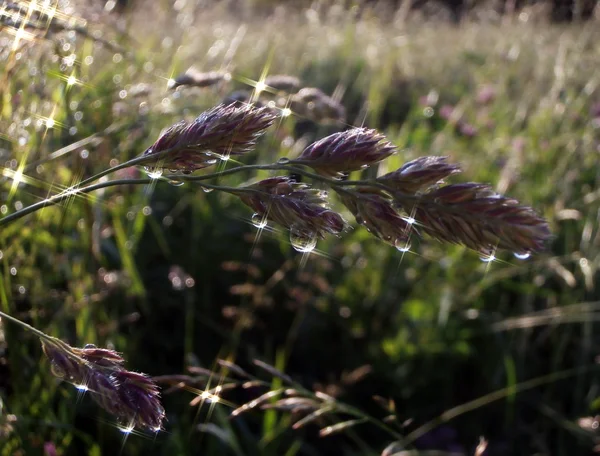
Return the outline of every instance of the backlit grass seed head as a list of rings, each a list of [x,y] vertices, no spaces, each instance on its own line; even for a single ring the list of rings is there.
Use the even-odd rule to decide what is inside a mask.
[[[279,176],[260,181],[245,188],[257,190],[249,194],[244,192],[239,195],[240,199],[258,214],[273,222],[296,232],[307,236],[314,235],[319,238],[324,238],[326,234],[339,234],[345,229],[346,223],[340,215],[329,208],[326,193],[302,183],[298,183],[286,176]]]
[[[271,75],[266,78],[264,82],[266,86],[270,87],[278,91],[290,93],[296,91],[300,88],[302,84],[299,78],[294,76],[286,75]]]
[[[58,376],[89,392],[95,402],[129,426],[134,426],[154,431],[160,430],[166,413],[160,402],[158,386],[144,374],[127,371],[123,366],[125,360],[115,351],[96,347],[92,345],[86,345],[83,349],[72,347],[57,339],[52,341],[43,340],[42,345],[43,351],[51,363],[53,373]]]
[[[328,176],[338,176],[353,171],[362,169],[385,159],[394,153],[397,148],[383,136],[375,130],[362,128],[355,128],[330,135],[312,144],[303,151],[298,158],[319,173]]]
[[[547,222],[530,207],[519,205],[518,201],[495,193],[489,186],[477,183],[464,183],[444,186],[423,195],[420,202],[410,209],[423,232],[439,240],[463,245],[486,254],[492,253],[497,249],[504,249],[519,254],[526,254],[543,250],[552,237]]]
[[[442,183],[444,179],[453,174],[459,173],[461,171],[458,165],[447,163],[447,157],[428,156],[418,158],[407,163],[397,170],[379,177],[377,181],[389,187],[402,192],[413,194],[420,191],[424,191],[437,184]]]
[[[228,81],[232,78],[229,73],[213,71],[207,72],[201,72],[194,68],[190,68],[185,73],[178,76],[174,79],[170,81],[169,87],[174,89],[181,86],[209,87],[224,81]]]
[[[411,234],[415,232],[415,228],[403,217],[394,208],[391,200],[380,191],[366,188],[359,188],[352,192],[348,192],[338,193],[342,202],[350,211],[355,216],[357,223],[364,226],[371,234],[391,245],[397,247],[405,247],[409,241]]]
[[[254,148],[258,139],[274,121],[276,117],[266,108],[257,108],[251,105],[219,105],[206,111],[193,121],[189,123],[182,121],[170,127],[159,138],[144,154],[151,161],[152,157],[157,156],[151,168],[167,169],[175,171],[190,172],[210,166],[216,163],[218,157],[227,157],[233,155],[241,155],[250,151]]]
[[[341,122],[345,121],[346,113],[344,106],[317,88],[312,88],[308,87],[302,89],[291,97],[290,102],[290,109],[297,114],[308,118],[316,122],[325,122],[330,121]]]

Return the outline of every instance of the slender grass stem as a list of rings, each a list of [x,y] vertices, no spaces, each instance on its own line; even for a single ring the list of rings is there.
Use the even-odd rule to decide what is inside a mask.
[[[0,311],[0,317],[18,325],[40,338],[46,340],[54,342],[56,339],[50,336],[28,324],[10,315]]]

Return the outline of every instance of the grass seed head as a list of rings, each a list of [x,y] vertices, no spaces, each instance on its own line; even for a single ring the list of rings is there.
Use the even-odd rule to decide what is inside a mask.
[[[240,194],[240,199],[257,213],[280,225],[306,235],[315,235],[319,238],[324,238],[326,234],[339,234],[345,229],[346,223],[340,215],[329,208],[325,192],[312,188],[306,184],[298,183],[286,176],[279,176],[266,179],[246,187],[257,192]]]
[[[143,153],[150,159],[155,158],[153,162],[155,168],[177,171],[190,172],[210,166],[216,163],[218,158],[245,154],[253,149],[258,139],[274,121],[276,117],[266,108],[257,108],[251,105],[243,105],[239,106],[231,105],[219,105],[204,112],[192,122],[188,123],[181,121],[167,129],[151,147]]]
[[[52,364],[52,369],[54,374],[88,391],[95,402],[128,425],[155,431],[160,430],[166,413],[160,401],[158,386],[147,375],[128,371],[123,367],[124,359],[115,351],[88,345],[81,349],[70,346],[60,340],[50,341],[44,340],[42,344],[43,351]]]
[[[385,159],[394,153],[396,149],[384,136],[375,130],[363,128],[354,128],[341,132],[332,134],[312,144],[304,150],[298,158],[316,171],[327,176],[335,176],[362,169]]]

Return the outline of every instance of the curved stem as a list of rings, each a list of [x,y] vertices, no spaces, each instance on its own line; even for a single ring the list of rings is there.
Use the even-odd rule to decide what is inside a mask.
[[[191,182],[199,182],[251,170],[282,170],[301,175],[310,179],[330,186],[340,193],[347,192],[343,187],[360,186],[367,186],[373,188],[377,188],[392,194],[401,203],[412,203],[422,200],[418,196],[405,194],[393,190],[383,184],[373,181],[345,181],[328,178],[294,165],[294,163],[304,167],[304,163],[297,163],[293,162],[267,164],[243,165],[217,172],[197,176],[179,175],[165,175],[161,179]],[[92,192],[99,189],[118,185],[147,184],[152,183],[155,179],[127,179],[107,181],[92,185],[88,185],[104,176],[119,170],[144,163],[153,162],[159,157],[175,152],[179,148],[173,148],[150,155],[138,157],[102,171],[72,187],[58,194],[22,209],[0,219],[0,226],[39,210],[59,203],[71,197]],[[202,183],[203,187],[222,191],[232,194],[238,194],[244,192],[251,192],[255,190],[222,186]]]
[[[0,317],[18,325],[40,338],[46,340],[51,341],[55,341],[55,338],[52,337],[39,330],[28,324],[10,315],[0,311]]]
[[[154,183],[157,179],[148,178],[144,179],[128,179],[114,180],[100,183],[77,189],[69,189],[58,194],[22,209],[0,219],[0,227],[31,213],[35,212],[46,207],[50,207],[70,198],[82,194],[90,193],[100,189],[105,188],[122,185],[130,185],[149,184]],[[249,189],[223,186],[203,183],[199,185],[213,190],[217,190],[236,195],[243,193],[257,192],[255,189]]]

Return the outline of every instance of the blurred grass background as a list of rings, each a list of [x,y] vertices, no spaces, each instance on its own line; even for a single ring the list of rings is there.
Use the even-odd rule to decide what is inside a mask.
[[[481,435],[489,441],[485,455],[588,455],[600,441],[595,417],[600,407],[598,368],[600,296],[596,288],[600,258],[600,192],[598,188],[600,147],[600,29],[591,12],[587,21],[552,22],[552,4],[513,4],[505,15],[493,4],[474,4],[458,20],[449,5],[428,3],[412,9],[405,3],[229,1],[229,2],[175,1],[137,2],[124,7],[114,2],[45,2],[45,7],[73,30],[19,28],[8,22],[12,4],[25,14],[34,2],[4,2],[0,44],[0,213],[5,216],[102,170],[140,154],[172,123],[195,117],[236,90],[253,90],[252,84],[269,74],[290,74],[336,98],[346,107],[348,124],[380,128],[402,151],[379,167],[380,174],[422,155],[447,155],[465,169],[454,181],[483,181],[537,209],[547,217],[556,236],[548,252],[523,261],[507,255],[483,264],[475,252],[422,240],[404,255],[357,228],[343,237],[319,242],[318,251],[303,262],[282,231],[265,231],[258,238],[247,208],[226,195],[204,192],[192,184],[109,188],[18,220],[0,230],[0,309],[72,344],[110,346],[123,353],[130,368],[153,375],[182,374],[195,366],[221,371],[215,360],[224,357],[261,376],[251,361],[256,358],[272,364],[309,389],[325,392],[381,421],[389,415],[372,396],[394,403],[392,426],[404,435],[437,417],[441,425],[413,443],[411,454],[474,454]],[[293,431],[290,414],[257,410],[230,420],[230,409],[258,396],[249,390],[223,394],[223,403],[190,407],[196,393],[179,389],[163,395],[168,421],[158,436],[131,435],[125,440],[112,419],[71,386],[55,380],[36,340],[18,328],[0,325],[0,454],[5,455],[329,455],[379,455],[395,437],[367,423],[322,439],[315,424]],[[341,127],[290,116],[272,129],[245,163],[271,162]],[[233,79],[214,87],[169,89],[169,81],[192,66],[202,71],[228,71]],[[549,375],[541,386],[518,393],[519,383]],[[236,185],[257,178],[256,174],[228,177],[226,185]],[[495,401],[484,395],[505,388],[507,396]],[[455,407],[466,413],[451,419],[442,412]],[[131,178],[144,173],[136,168],[118,176]],[[482,397],[481,403],[461,410],[461,405]]]

